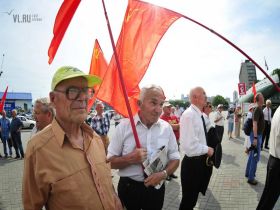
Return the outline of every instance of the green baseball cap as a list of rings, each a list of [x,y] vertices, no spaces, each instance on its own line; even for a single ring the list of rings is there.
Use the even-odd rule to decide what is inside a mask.
[[[98,77],[94,75],[90,75],[86,74],[77,68],[70,66],[62,66],[64,67],[60,67],[55,73],[52,80],[51,89],[53,91],[57,85],[61,82],[65,80],[74,78],[79,77],[83,77],[87,79],[88,83],[88,87],[92,87],[95,85],[100,84],[102,80]]]

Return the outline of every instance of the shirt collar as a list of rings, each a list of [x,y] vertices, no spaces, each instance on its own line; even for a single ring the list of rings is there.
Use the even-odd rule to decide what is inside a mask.
[[[57,141],[60,147],[62,147],[64,142],[67,138],[65,133],[61,126],[60,126],[55,118],[54,118],[52,122],[52,126],[53,132],[55,136],[56,141]],[[89,140],[93,138],[93,131],[90,126],[89,127],[86,123],[82,123],[84,124],[81,124],[81,128],[83,132],[85,151],[86,151],[90,144],[90,142]]]
[[[143,126],[147,128],[147,127],[141,120],[139,116],[139,114],[136,114],[134,117],[134,121],[135,125],[139,124],[139,123],[143,125]],[[158,119],[157,122],[156,122],[150,127],[156,126],[154,125],[159,125],[160,124],[159,120],[161,119]]]
[[[203,114],[199,108],[193,104],[191,104],[191,106],[194,110],[195,111],[199,114],[202,115]]]

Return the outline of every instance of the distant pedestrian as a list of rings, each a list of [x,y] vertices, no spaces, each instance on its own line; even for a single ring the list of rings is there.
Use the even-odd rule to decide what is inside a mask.
[[[232,107],[230,108],[229,108],[227,116],[228,124],[228,138],[230,139],[232,138],[232,134],[234,125],[234,108]]]
[[[250,136],[245,135],[245,139],[244,143],[245,151],[246,154],[249,154],[249,149],[251,146]],[[248,109],[249,109],[247,114],[246,119],[245,121],[249,119],[252,119],[253,115],[253,113],[255,105],[254,103],[250,103]]]
[[[220,142],[222,142],[224,130],[224,118],[222,114],[223,106],[224,105],[220,104],[217,107],[217,111],[216,111],[214,120],[215,126],[216,131],[219,138]]]
[[[270,153],[269,159],[267,165],[267,171],[266,180],[263,192],[256,210],[272,210],[274,207],[279,197],[280,193],[280,131],[279,127],[280,117],[280,107],[278,107],[276,111],[272,120],[271,126],[270,145],[269,153]]]
[[[257,164],[260,159],[260,154],[262,139],[262,134],[264,127],[264,116],[262,110],[262,106],[264,102],[264,99],[262,94],[261,93],[257,93],[256,98],[256,102],[257,104],[255,110],[254,108],[253,117],[253,128],[250,135],[250,139],[251,145],[253,145],[254,149],[250,150],[247,163],[245,175],[248,179],[248,183],[252,185],[256,185],[258,183],[255,178],[256,174],[257,166]]]
[[[189,108],[185,110],[181,117],[180,122],[180,135],[181,147],[185,155],[182,162],[181,167],[181,176],[182,198],[180,206],[180,210],[184,210],[193,209],[197,202],[198,196],[200,192],[205,195],[209,182],[211,176],[207,176],[212,173],[212,166],[207,166],[206,163],[207,157],[211,157],[214,153],[214,149],[207,146],[207,132],[206,125],[203,112],[202,113],[203,108],[206,104],[206,100],[207,98],[204,89],[200,87],[196,87],[191,90],[189,95],[191,103]]]
[[[235,133],[235,137],[238,138],[240,137],[241,119],[242,117],[241,107],[242,106],[238,105],[237,106],[234,113],[234,123]]]
[[[106,153],[107,153],[107,149],[109,144],[109,140],[108,133],[110,129],[110,121],[114,115],[114,112],[108,112],[104,113],[104,106],[102,102],[97,102],[96,106],[95,110],[96,109],[97,114],[92,118],[91,122],[91,126],[96,133],[100,136],[103,142]]]
[[[23,126],[23,124],[21,120],[17,117],[17,110],[13,109],[15,110],[12,110],[12,118],[10,131],[11,135],[12,142],[15,149],[16,155],[15,159],[22,159],[24,158],[24,154],[21,137],[21,130]]]
[[[268,145],[269,141],[271,125],[272,113],[271,106],[271,102],[270,100],[266,100],[266,106],[263,110],[264,117],[265,123],[265,127],[263,133],[262,139],[262,143],[261,147],[262,149],[265,141],[265,148],[268,149],[269,149]]]
[[[2,112],[2,119],[1,117],[0,121],[1,137],[3,145],[3,149],[5,157],[6,158],[8,158],[8,151],[9,153],[9,157],[12,157],[12,146],[10,142],[9,144],[10,138],[10,123],[9,118],[8,120],[6,116],[6,112],[4,109]]]
[[[31,137],[37,133],[38,132],[42,130],[48,125],[51,123],[55,115],[55,111],[50,102],[49,98],[47,97],[43,98],[40,98],[35,101],[33,112],[33,116],[36,122],[36,126],[33,129],[31,133]]]

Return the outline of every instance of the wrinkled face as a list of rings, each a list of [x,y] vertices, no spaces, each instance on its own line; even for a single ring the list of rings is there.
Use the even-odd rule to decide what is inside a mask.
[[[17,113],[14,111],[12,111],[11,115],[12,113],[12,117],[16,117]]]
[[[168,116],[171,114],[172,110],[171,106],[165,106],[167,107],[163,107],[163,113]]]
[[[147,90],[147,91],[144,98],[143,97],[143,101],[139,102],[140,109],[139,116],[141,120],[145,125],[149,127],[158,121],[159,118],[162,112],[162,108],[165,98],[165,97],[162,91],[158,89],[150,89],[152,90]]]
[[[194,93],[193,99],[193,103],[199,108],[200,108],[201,111],[206,104],[207,102],[207,97],[205,92],[204,89],[200,88],[197,88]]]
[[[70,96],[69,98],[70,91],[67,97],[67,90],[69,90],[69,88],[74,88],[80,90],[87,88],[87,81],[85,78],[81,77],[76,77],[78,78],[74,78],[66,80],[65,80],[58,84],[55,88],[55,90],[50,93],[50,98],[56,110],[56,117],[60,122],[79,124],[83,123],[87,116],[87,109],[88,97],[86,93],[82,91],[77,98],[78,99],[72,100],[74,99],[68,99],[72,97]]]
[[[271,106],[271,104],[270,103],[266,103],[266,105],[269,109]]]
[[[102,115],[103,111],[104,111],[104,107],[103,104],[97,104],[96,109],[96,111],[98,115]]]
[[[36,126],[38,130],[42,130],[44,128],[49,124],[51,123],[52,117],[51,113],[48,110],[46,106],[45,106],[41,103],[35,103],[35,105],[33,111],[33,115],[36,122]]]
[[[2,115],[5,119],[6,116],[6,113],[3,109]]]

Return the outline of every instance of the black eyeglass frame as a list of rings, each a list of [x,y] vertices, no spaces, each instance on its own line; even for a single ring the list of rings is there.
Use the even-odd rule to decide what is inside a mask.
[[[67,99],[70,100],[77,100],[80,96],[82,92],[86,95],[87,99],[88,99],[92,98],[95,92],[93,88],[86,87],[82,88],[80,88],[75,86],[71,86],[67,88],[66,89],[65,91],[57,89],[54,89],[54,91],[58,92],[63,93],[65,94]],[[70,97],[69,93],[71,92],[69,91],[75,91],[73,90],[78,91],[74,94],[78,94],[74,97]]]

